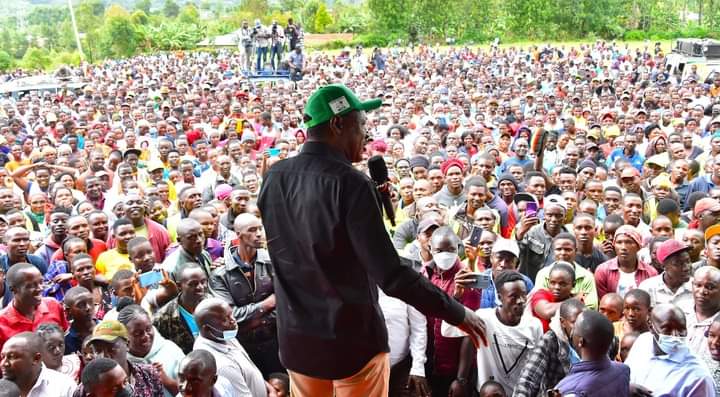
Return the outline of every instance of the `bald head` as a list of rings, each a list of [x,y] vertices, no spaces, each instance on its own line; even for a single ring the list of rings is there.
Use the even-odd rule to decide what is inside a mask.
[[[198,222],[202,222],[203,218],[208,216],[212,217],[212,214],[208,211],[202,208],[197,208],[192,210],[188,216],[190,218],[197,220]]]
[[[720,269],[713,266],[702,266],[696,270],[693,276],[695,280],[703,278],[706,278],[720,284]]]
[[[184,218],[178,223],[177,230],[177,234],[179,238],[183,237],[188,233],[196,231],[197,229],[201,229],[201,225],[196,219],[190,218]]]
[[[237,216],[234,221],[234,230],[237,234],[245,230],[249,227],[254,226],[260,224],[260,219],[253,214],[249,213],[244,213]]]
[[[669,335],[685,335],[686,331],[686,319],[682,310],[674,304],[660,304],[653,307],[651,313],[651,321],[653,326],[650,330],[660,334]]]
[[[599,311],[604,315],[611,321],[619,321],[622,316],[624,304],[623,298],[619,295],[615,293],[609,293],[604,295],[599,304]]]
[[[42,351],[43,341],[41,337],[35,333],[31,332],[22,332],[10,338],[6,343],[7,344],[12,343],[22,345],[24,346],[24,350],[28,351],[31,355],[40,354]]]
[[[207,298],[200,302],[196,308],[193,315],[198,327],[202,329],[203,326],[209,324],[217,323],[223,312],[230,309],[229,305],[224,300],[217,298]]]
[[[454,246],[458,246],[461,242],[460,240],[451,228],[446,226],[442,226],[444,227],[440,227],[433,232],[431,239],[431,246],[435,247],[441,244],[442,241],[447,241],[450,245]]]

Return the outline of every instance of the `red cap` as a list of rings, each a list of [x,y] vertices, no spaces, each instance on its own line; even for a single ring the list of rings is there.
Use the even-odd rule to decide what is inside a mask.
[[[202,130],[198,129],[194,129],[186,133],[186,137],[190,145],[193,145],[195,141],[201,138],[203,134]]]
[[[461,172],[464,172],[464,165],[461,160],[455,159],[450,159],[441,164],[441,170],[444,176],[445,175],[446,175],[450,167],[456,166],[460,168]]]
[[[665,262],[668,257],[674,254],[682,252],[690,249],[690,246],[687,245],[674,239],[669,239],[659,244],[656,253],[657,258],[660,263]]]
[[[376,140],[371,143],[371,148],[375,151],[383,153],[383,154],[386,153],[388,147],[386,143],[382,140]]]
[[[708,210],[715,211],[720,211],[720,203],[715,199],[706,197],[697,201],[695,204],[693,213],[696,217],[704,212]]]

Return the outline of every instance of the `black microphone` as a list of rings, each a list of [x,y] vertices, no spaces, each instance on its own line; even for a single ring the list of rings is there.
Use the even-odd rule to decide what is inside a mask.
[[[390,191],[388,174],[388,170],[384,159],[382,156],[376,155],[368,159],[368,166],[371,178],[376,184],[380,193],[383,207],[387,216],[390,220],[392,226],[395,227],[395,220],[394,211],[390,197]]]

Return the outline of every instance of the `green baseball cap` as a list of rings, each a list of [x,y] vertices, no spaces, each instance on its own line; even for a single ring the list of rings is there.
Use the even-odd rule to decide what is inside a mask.
[[[342,84],[331,84],[320,88],[312,94],[308,100],[304,110],[305,118],[305,126],[309,128],[319,125],[330,120],[333,116],[346,114],[353,110],[369,111],[380,107],[382,104],[382,99],[374,99],[363,102],[347,87]]]
[[[127,329],[123,324],[116,320],[105,320],[96,325],[90,338],[88,344],[94,341],[115,342],[119,338],[127,340],[129,339]]]

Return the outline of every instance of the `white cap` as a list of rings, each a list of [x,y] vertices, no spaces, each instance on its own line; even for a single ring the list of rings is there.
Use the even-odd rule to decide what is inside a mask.
[[[545,197],[544,201],[544,205],[547,209],[548,205],[548,204],[552,204],[557,205],[564,209],[566,212],[568,207],[567,204],[566,200],[561,196],[557,194],[553,194],[546,197]]]
[[[517,242],[514,240],[502,238],[498,238],[494,244],[492,248],[492,253],[507,252],[512,253],[515,257],[519,257],[519,248]]]

